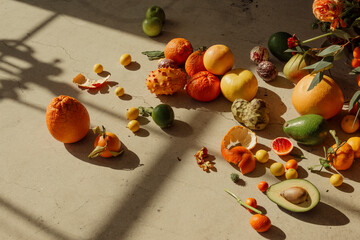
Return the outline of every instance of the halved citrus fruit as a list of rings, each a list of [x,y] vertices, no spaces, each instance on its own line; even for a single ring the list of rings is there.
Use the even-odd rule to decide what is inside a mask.
[[[255,133],[249,129],[240,125],[239,125],[232,127],[227,133],[224,138],[224,145],[229,149],[230,149],[235,146],[241,146],[246,148],[249,150],[253,149],[256,146],[257,142],[257,137]]]
[[[281,156],[289,154],[293,149],[293,144],[288,138],[282,137],[278,137],[273,140],[271,144],[271,148],[277,155]]]

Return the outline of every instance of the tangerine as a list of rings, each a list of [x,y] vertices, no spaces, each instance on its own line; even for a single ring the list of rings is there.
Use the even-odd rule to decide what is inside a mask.
[[[110,152],[119,152],[121,147],[121,143],[118,137],[113,133],[109,132],[105,132],[105,139],[103,134],[99,134],[95,140],[94,144],[94,148],[98,147],[105,147],[106,143],[107,145],[106,147],[99,155],[105,158],[108,158],[113,156],[114,155]]]
[[[266,192],[269,186],[267,182],[265,181],[260,181],[258,184],[258,189],[262,192]]]
[[[352,67],[355,68],[359,67],[360,65],[360,59],[354,58],[353,58],[351,62]]]
[[[52,99],[47,108],[46,115],[46,123],[49,131],[52,136],[59,141],[65,143],[72,143],[76,142],[80,140],[86,136],[89,130],[90,126],[90,118],[87,110],[84,105],[74,98],[69,96],[61,95]]]
[[[205,54],[206,48],[204,47],[190,54],[185,63],[185,70],[187,74],[191,77],[195,74],[201,71],[206,71],[206,69],[203,62],[204,52]]]
[[[344,97],[342,92],[340,88],[333,79],[325,75],[324,74],[323,78],[313,89],[309,90],[308,89],[312,81],[315,76],[314,74],[310,75],[310,74],[302,78],[295,87],[292,94],[292,103],[297,112],[301,115],[310,114],[318,114],[322,116],[326,119],[333,117],[341,111],[344,103]]]
[[[353,57],[357,59],[360,59],[360,48],[359,47],[355,47],[355,49],[353,51]]]
[[[204,102],[208,102],[213,100],[217,98],[220,93],[220,81],[216,76],[211,73],[207,71],[200,71],[191,77],[186,86],[186,91],[188,95],[189,95],[196,100]]]
[[[246,204],[254,208],[257,208],[257,203],[256,199],[252,198],[248,198],[243,202]],[[248,211],[252,213],[253,211],[251,209],[247,209]]]
[[[357,131],[359,129],[360,125],[359,120],[356,116],[352,115],[347,115],[342,119],[341,123],[341,127],[344,132],[349,133],[353,133]]]
[[[285,165],[285,167],[287,170],[290,169],[295,169],[295,171],[298,167],[298,163],[295,159],[291,159],[287,161]]]
[[[360,88],[360,75],[358,75],[356,79],[358,85]]]
[[[354,152],[351,146],[351,145],[346,142],[344,144],[337,149],[337,144],[335,144],[331,147],[334,152],[336,148],[336,154],[330,154],[328,158],[334,168],[338,170],[346,170],[352,166],[354,159]]]
[[[229,71],[233,67],[234,63],[234,56],[231,50],[226,46],[221,44],[217,44],[212,46],[208,48],[204,55],[203,60],[206,70],[216,75],[222,75]]]
[[[164,52],[165,58],[174,60],[178,65],[183,65],[186,61],[187,59],[193,51],[193,48],[191,44],[187,39],[181,38],[175,38],[170,41],[169,41],[165,47]]]
[[[258,232],[266,232],[271,226],[271,222],[269,218],[267,216],[259,214],[254,214],[250,219],[250,224],[253,228],[254,229]]]

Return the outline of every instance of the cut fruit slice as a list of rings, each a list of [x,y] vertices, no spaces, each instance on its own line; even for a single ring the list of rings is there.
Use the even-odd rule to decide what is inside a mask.
[[[293,149],[293,144],[288,138],[282,137],[278,137],[273,140],[271,144],[271,148],[277,155],[281,156],[289,154]]]
[[[253,149],[256,146],[257,142],[257,137],[255,133],[249,129],[245,127],[238,125],[233,127],[228,131],[223,140],[226,148],[230,149],[236,146],[241,146],[246,148],[249,150]]]
[[[77,84],[79,87],[86,88],[97,88],[104,84],[110,77],[111,76],[110,72],[106,77],[96,80],[91,80],[85,77],[83,74],[79,73],[78,75],[73,78],[73,83]]]

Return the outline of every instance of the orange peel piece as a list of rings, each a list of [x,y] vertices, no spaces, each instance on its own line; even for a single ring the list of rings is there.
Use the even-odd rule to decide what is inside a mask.
[[[250,130],[242,126],[236,126],[231,128],[228,132],[224,137],[221,143],[221,153],[225,160],[229,162],[238,166],[242,174],[246,174],[251,172],[255,169],[256,163],[255,157],[250,150],[255,147],[256,143],[256,135]],[[244,146],[234,145],[234,143],[242,144],[242,143],[249,143]],[[247,139],[246,141],[243,139]]]
[[[79,73],[78,75],[73,78],[73,83],[74,83],[80,87],[82,88],[86,88],[90,89],[97,88],[101,86],[110,78],[111,74],[109,73],[107,76],[100,79],[95,80],[91,80],[85,77],[83,74]]]

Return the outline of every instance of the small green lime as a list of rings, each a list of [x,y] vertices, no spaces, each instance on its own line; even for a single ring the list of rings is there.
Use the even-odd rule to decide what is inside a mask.
[[[164,104],[160,104],[153,109],[152,113],[152,117],[154,121],[159,127],[164,128],[170,127],[173,124],[174,120],[174,112],[170,105]]]
[[[163,24],[165,21],[165,13],[163,9],[161,7],[157,6],[154,5],[154,6],[149,7],[146,12],[146,18],[148,19],[154,17],[159,17]]]
[[[162,22],[160,18],[156,17],[151,17],[153,18],[146,18],[142,23],[142,28],[145,34],[151,37],[154,37],[160,34],[162,30]]]

